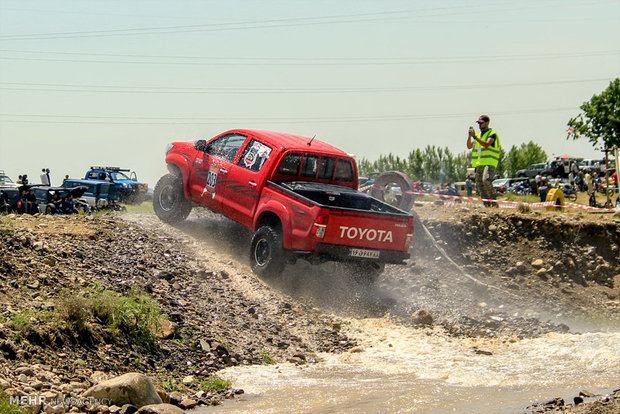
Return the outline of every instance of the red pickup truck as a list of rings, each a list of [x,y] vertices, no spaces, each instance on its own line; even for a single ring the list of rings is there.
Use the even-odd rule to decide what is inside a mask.
[[[251,243],[250,261],[253,271],[261,276],[279,274],[287,263],[303,258],[315,263],[331,260],[348,263],[362,282],[371,283],[382,273],[385,263],[401,263],[409,257],[409,250],[412,244],[414,221],[412,215],[357,190],[358,180],[356,163],[350,155],[319,140],[276,132],[236,129],[221,134],[208,141],[180,142],[169,144],[166,153],[166,163],[170,172],[159,180],[154,191],[154,211],[163,222],[174,224],[185,219],[195,204],[204,206],[241,224],[254,233]]]

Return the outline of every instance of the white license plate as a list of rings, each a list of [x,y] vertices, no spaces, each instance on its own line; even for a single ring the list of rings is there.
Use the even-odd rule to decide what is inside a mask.
[[[372,250],[360,249],[352,248],[354,249],[350,249],[349,255],[353,257],[370,258],[376,259],[380,257],[380,252],[376,250]]]

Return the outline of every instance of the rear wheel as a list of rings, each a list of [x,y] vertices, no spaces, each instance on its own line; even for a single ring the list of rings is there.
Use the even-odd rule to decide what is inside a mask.
[[[183,179],[172,174],[167,174],[160,179],[155,187],[153,201],[154,210],[159,219],[168,224],[174,224],[183,221],[189,214],[192,208],[191,204],[185,197],[183,189]]]
[[[266,276],[270,277],[277,276],[283,271],[285,262],[285,256],[283,247],[281,234],[273,228],[269,226],[263,226],[258,229],[254,235],[251,242],[250,262],[253,272],[260,276]]]

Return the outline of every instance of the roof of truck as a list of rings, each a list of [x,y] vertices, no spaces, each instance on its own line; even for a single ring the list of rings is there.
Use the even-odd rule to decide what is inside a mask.
[[[324,152],[346,156],[350,156],[349,154],[331,145],[317,139],[278,132],[260,130],[240,129],[236,129],[225,132],[225,134],[230,133],[238,133],[252,137],[261,138],[265,144],[269,144],[283,147],[289,150],[311,151]],[[307,144],[311,141],[310,145]]]

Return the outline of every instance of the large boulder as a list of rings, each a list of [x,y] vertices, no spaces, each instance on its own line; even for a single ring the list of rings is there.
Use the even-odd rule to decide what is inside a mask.
[[[169,404],[161,403],[163,404],[154,404],[145,406],[141,408],[138,412],[138,414],[183,414],[184,412],[182,409],[173,405]]]
[[[103,381],[87,390],[83,395],[87,397],[101,399],[107,399],[107,405],[113,405],[121,406],[125,404],[131,404],[139,408],[151,404],[161,404],[162,400],[155,389],[150,379],[145,375],[138,373],[129,373],[118,377]]]

